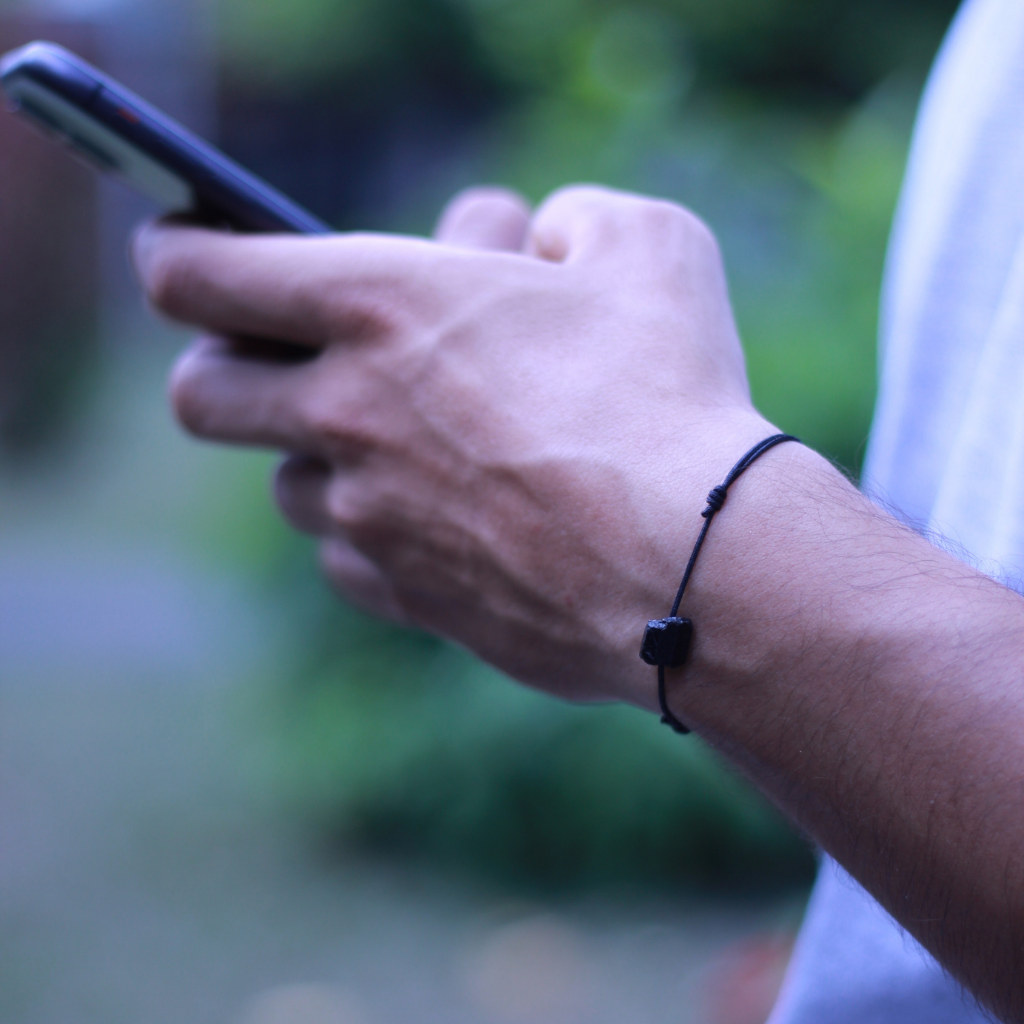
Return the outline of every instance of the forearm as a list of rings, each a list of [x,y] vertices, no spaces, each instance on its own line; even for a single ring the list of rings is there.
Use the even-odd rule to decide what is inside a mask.
[[[442,245],[377,235],[311,239],[228,236],[188,229],[156,229],[142,235],[136,256],[151,299],[166,312],[219,337],[267,337],[307,346],[309,361],[282,365],[254,359],[224,341],[201,342],[179,364],[172,391],[180,418],[193,432],[214,440],[274,446],[294,455],[278,478],[277,496],[292,523],[323,538],[327,569],[340,589],[468,646],[516,679],[579,699],[623,699],[655,709],[655,672],[637,658],[644,623],[666,613],[701,522],[704,497],[745,449],[775,430],[753,411],[717,248],[706,227],[670,205],[584,187],[555,194],[532,217],[514,204],[488,205],[491,227],[522,242],[522,253],[469,251],[458,231]],[[1017,807],[1024,756],[1024,714],[1017,681],[1024,661],[1024,600],[942,553],[873,507],[824,461],[795,444],[773,449],[739,480],[714,522],[681,610],[697,630],[689,662],[668,678],[674,711],[742,768],[893,912],[943,963],[1007,1019],[1024,1020],[1024,869],[1024,830]]]
[[[883,903],[942,963],[1007,1019],[1024,1019],[1024,856],[1024,825],[1019,811],[1024,769],[1024,702],[1019,681],[1024,658],[1024,600],[937,549],[867,502],[823,460],[792,444],[775,450],[738,481],[723,512],[715,519],[681,612],[695,621],[695,639],[688,664],[667,677],[673,710],[742,768]]]

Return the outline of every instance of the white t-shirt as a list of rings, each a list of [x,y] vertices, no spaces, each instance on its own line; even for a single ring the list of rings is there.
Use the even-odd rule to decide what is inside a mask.
[[[922,106],[890,249],[882,313],[882,370],[879,396],[864,474],[865,491],[960,556],[1018,588],[1024,577],[1024,4],[1019,0],[965,0],[938,58]],[[844,871],[827,859],[822,868],[771,1024],[961,1024],[989,1019]]]

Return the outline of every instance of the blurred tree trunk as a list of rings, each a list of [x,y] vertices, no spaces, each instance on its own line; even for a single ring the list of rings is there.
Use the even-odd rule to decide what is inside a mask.
[[[10,454],[26,453],[53,434],[88,367],[95,340],[98,315],[96,182],[94,173],[13,115],[0,111],[0,447]],[[95,52],[95,32],[87,25],[16,15],[0,16],[0,52],[39,38],[55,41],[91,60]]]

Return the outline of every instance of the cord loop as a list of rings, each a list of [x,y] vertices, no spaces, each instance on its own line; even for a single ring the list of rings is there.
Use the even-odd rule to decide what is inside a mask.
[[[668,706],[666,692],[665,667],[678,667],[684,663],[692,641],[693,623],[687,619],[681,619],[676,615],[713,517],[722,509],[728,495],[728,489],[735,481],[756,459],[775,446],[790,441],[799,442],[799,438],[786,434],[776,434],[764,439],[748,451],[734,466],[723,483],[713,488],[707,497],[707,506],[701,514],[704,522],[686,567],[668,619],[650,620],[645,631],[640,653],[641,659],[658,668],[658,697],[662,715],[661,721],[678,733],[685,734],[692,731],[675,716]]]

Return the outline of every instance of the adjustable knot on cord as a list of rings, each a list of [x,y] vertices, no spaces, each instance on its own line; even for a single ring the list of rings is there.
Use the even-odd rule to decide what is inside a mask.
[[[702,517],[706,519],[721,510],[727,497],[727,489],[720,485],[713,488],[707,498],[707,508],[701,513]]]

